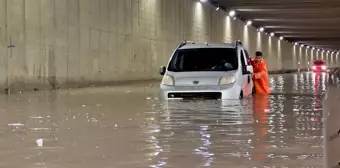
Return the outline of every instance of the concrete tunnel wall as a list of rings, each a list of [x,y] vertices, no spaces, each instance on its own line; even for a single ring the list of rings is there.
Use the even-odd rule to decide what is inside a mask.
[[[256,31],[254,27],[247,27],[242,21],[230,19],[224,11],[216,11],[210,4],[202,4],[195,0],[0,0],[0,87],[21,90],[37,88],[52,88],[76,86],[85,86],[95,84],[109,84],[121,81],[145,80],[159,78],[158,71],[159,66],[166,64],[176,46],[183,40],[193,40],[203,42],[233,42],[238,39],[242,40],[251,54],[258,50],[262,50],[270,70],[297,69],[300,61],[302,67],[307,67],[313,57],[327,59],[328,63],[335,66],[339,59],[334,55],[318,52],[305,48],[301,48]],[[13,44],[15,48],[7,48]]]

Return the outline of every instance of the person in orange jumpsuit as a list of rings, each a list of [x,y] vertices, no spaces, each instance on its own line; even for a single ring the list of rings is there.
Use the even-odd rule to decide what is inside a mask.
[[[262,52],[258,51],[255,54],[255,58],[252,62],[252,65],[254,70],[253,79],[255,87],[255,93],[258,94],[269,94],[271,93],[270,88],[269,79],[268,75],[267,66],[262,56]]]

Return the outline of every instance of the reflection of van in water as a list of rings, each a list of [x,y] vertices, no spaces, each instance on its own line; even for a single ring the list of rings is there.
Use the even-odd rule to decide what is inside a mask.
[[[203,98],[210,99],[237,99],[242,98],[245,96],[250,96],[253,92],[254,87],[252,79],[253,67],[252,68],[248,53],[239,41],[235,44],[225,43],[205,43],[183,42],[175,51],[171,58],[167,67],[161,67],[160,74],[164,75],[160,87],[161,93],[161,97],[165,99]]]
[[[253,108],[253,99],[244,99],[242,100],[199,100],[195,101],[183,100],[179,100],[169,101],[165,100],[161,102],[162,110],[162,118],[167,121],[170,122],[178,123],[179,119],[184,122],[188,122],[196,124],[204,123],[206,124],[211,122],[215,123],[217,120],[222,125],[231,125],[250,124],[249,127],[254,123]]]

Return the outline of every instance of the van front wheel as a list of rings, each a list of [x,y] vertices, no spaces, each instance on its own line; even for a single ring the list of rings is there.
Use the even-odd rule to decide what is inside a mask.
[[[243,92],[244,91],[241,91],[239,97],[239,99],[243,99],[243,95],[244,97]]]

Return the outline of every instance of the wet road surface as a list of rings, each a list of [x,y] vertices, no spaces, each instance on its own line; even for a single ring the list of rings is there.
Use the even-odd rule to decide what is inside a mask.
[[[103,168],[168,167],[181,168],[212,167],[216,168],[225,167],[241,168],[246,167],[322,167],[322,101],[319,97],[313,96],[282,95],[258,96],[240,101],[177,101],[163,102],[157,98],[158,83],[149,83],[130,86],[125,86],[37,92],[30,92],[8,96],[0,95],[0,167],[13,168]],[[270,81],[273,91],[277,92],[319,94],[323,93],[326,88],[326,74],[301,73],[271,76]]]

